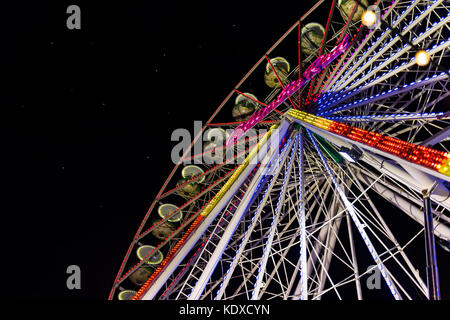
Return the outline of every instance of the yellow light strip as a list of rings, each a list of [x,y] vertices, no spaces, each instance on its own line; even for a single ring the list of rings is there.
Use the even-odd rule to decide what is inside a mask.
[[[237,169],[220,190],[213,198],[203,210],[200,216],[206,217],[223,197],[244,170],[248,165],[253,157],[257,154],[261,147],[268,139],[271,135],[273,130],[274,130],[279,126],[274,124],[269,130],[262,138],[257,145],[250,153],[243,162]]]

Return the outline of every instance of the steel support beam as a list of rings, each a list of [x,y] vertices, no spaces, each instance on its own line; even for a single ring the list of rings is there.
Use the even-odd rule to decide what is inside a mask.
[[[439,281],[438,268],[437,264],[435,242],[433,230],[433,218],[431,208],[431,200],[429,195],[428,190],[423,190],[423,202],[424,224],[425,251],[426,253],[426,267],[427,281],[429,300],[440,300],[440,292]]]
[[[360,181],[367,185],[371,185],[373,190],[388,201],[400,209],[413,219],[419,223],[424,227],[423,213],[420,209],[413,204],[389,189],[384,186],[378,182],[374,182],[374,180],[365,175],[363,175],[359,172],[355,172],[356,175]],[[438,223],[435,219],[434,224],[434,234],[440,238],[450,242],[450,228],[443,224]]]

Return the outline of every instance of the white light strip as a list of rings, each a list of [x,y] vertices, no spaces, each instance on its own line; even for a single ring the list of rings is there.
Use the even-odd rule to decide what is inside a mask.
[[[374,55],[361,66],[360,67],[360,63],[356,63],[357,70],[354,70],[354,65],[349,72],[350,77],[343,82],[342,80],[346,78],[347,72],[344,74],[342,79],[330,89],[334,89],[336,86],[336,91],[341,89],[348,84],[358,75],[357,71],[361,70],[362,71],[370,65],[369,61],[378,56]],[[413,17],[413,20],[407,25],[403,27],[401,34],[404,35],[413,27],[420,23],[424,19],[429,16],[431,12],[442,0],[440,1],[434,1],[434,4],[429,3],[428,7],[426,11],[422,12],[420,16]],[[389,46],[379,46],[379,41],[383,40],[383,39],[392,32],[389,30],[387,30],[382,33],[368,49],[369,52],[373,51],[375,48],[379,48],[379,53],[382,53],[388,49],[398,41],[401,39],[396,33],[389,43]],[[437,26],[434,23],[431,29],[426,30],[424,34],[417,39],[413,39],[413,43],[416,44],[427,36],[435,31]],[[444,25],[446,19],[442,19],[438,26]],[[392,61],[397,58],[392,56],[386,61],[388,62]],[[365,61],[366,54],[357,61]],[[398,22],[397,22],[392,26],[395,28]],[[371,73],[377,70],[373,70],[369,73]]]
[[[336,120],[340,122],[375,122],[395,121],[416,120],[424,120],[449,119],[450,117],[443,112],[437,113],[433,112],[431,113],[420,113],[388,114],[377,115],[349,116],[340,116],[324,117],[327,119],[332,120]]]
[[[288,178],[292,167],[292,159],[294,158],[295,146],[291,153],[288,164],[285,171],[285,176],[283,180],[274,215],[271,225],[268,238],[266,242],[262,258],[258,269],[258,273],[252,294],[251,300],[257,300],[259,295],[260,290],[263,284],[262,282],[270,252],[271,252],[273,240],[277,227],[278,221],[280,214],[282,201],[284,198],[286,190]],[[295,145],[296,140],[293,144]]]
[[[308,300],[308,292],[307,281],[308,277],[307,266],[307,250],[305,218],[304,191],[304,168],[303,157],[304,153],[303,140],[303,135],[301,130],[298,136],[298,153],[299,175],[299,227],[300,235],[299,233],[300,245],[300,300]]]
[[[373,79],[369,82],[361,85],[355,88],[356,84],[354,86],[353,82],[351,86],[348,90],[343,90],[337,93],[327,93],[319,99],[319,110],[329,109],[329,108],[333,107],[341,102],[350,98],[364,90],[366,90],[377,84],[382,82],[416,65],[415,57],[412,57],[409,62],[404,61],[401,65],[397,65],[392,69],[385,72]],[[448,40],[443,40],[438,44],[433,45],[433,46],[425,51],[431,56],[432,56],[441,51],[447,49],[450,45],[450,39],[446,39]],[[402,49],[401,53],[408,51],[411,47],[408,45]],[[380,69],[386,65],[384,61],[378,66],[382,65],[380,68],[376,67],[376,69]]]
[[[364,40],[355,50],[351,55],[339,72],[333,78],[330,83],[326,87],[332,86],[333,89],[336,85],[340,85],[337,82],[341,83],[346,80],[347,77],[353,74],[355,70],[365,59],[361,58],[371,54],[385,38],[391,34],[391,30],[386,30],[377,38],[375,42],[371,36],[370,38],[371,33],[377,30],[371,30]],[[420,0],[413,0],[409,6],[399,14],[394,11],[395,7],[398,3],[398,1],[394,1],[388,10],[387,15],[396,15],[395,19],[392,24],[395,29],[399,23],[406,18],[406,17],[416,6]],[[372,40],[372,42],[368,48],[364,50],[364,55],[360,55],[358,60],[356,60],[357,56],[352,59],[352,55],[359,55],[360,53],[370,40]],[[416,16],[408,25],[408,28],[416,25],[416,19],[419,23],[419,17]],[[444,0],[439,0],[430,8],[429,6],[427,10],[431,10],[441,2]],[[428,14],[424,13],[424,17]],[[402,30],[406,32],[408,30]]]

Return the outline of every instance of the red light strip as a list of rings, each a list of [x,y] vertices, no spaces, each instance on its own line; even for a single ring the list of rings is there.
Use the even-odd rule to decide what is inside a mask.
[[[165,258],[143,285],[132,298],[132,300],[139,300],[146,291],[147,289],[156,278],[178,250],[184,243],[188,237],[192,232],[200,223],[203,219],[203,216],[198,216],[192,223],[182,237],[176,244]]]
[[[410,143],[399,139],[387,136],[374,132],[365,130],[327,119],[301,111],[291,109],[287,114],[297,119],[311,124],[317,127],[366,145],[393,155],[413,163],[432,169],[445,175],[450,176],[450,153],[445,152]]]
[[[185,273],[195,260],[193,259],[196,259],[200,253],[200,252],[212,235],[212,233],[207,237],[205,238],[197,250],[193,255],[188,261],[186,264],[186,266],[182,268],[182,269],[177,275],[172,282],[162,294],[161,297],[164,297],[172,287],[176,284],[180,277],[182,277]]]
[[[349,126],[342,123],[335,122],[331,124],[329,131],[349,138],[353,140],[375,148],[379,150],[384,151],[414,163],[433,169],[439,172],[445,161],[449,159],[447,153],[422,146],[415,145],[411,143],[377,133]]]

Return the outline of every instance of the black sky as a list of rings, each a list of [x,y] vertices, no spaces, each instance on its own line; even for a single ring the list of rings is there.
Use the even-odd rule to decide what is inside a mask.
[[[172,168],[170,135],[173,129],[181,127],[192,130],[193,120],[207,120],[213,111],[245,73],[305,10],[312,1],[303,1],[301,6],[287,3],[274,11],[257,1],[177,1],[60,1],[4,1],[0,2],[1,80],[0,96],[3,155],[3,215],[4,273],[9,296],[30,298],[105,299],[128,246],[148,207]],[[66,290],[66,267],[71,264],[80,265],[82,273],[82,290]],[[66,9],[72,3],[81,7],[81,30],[68,30],[66,26]]]
[[[194,120],[206,120],[234,86],[265,52],[315,1],[290,1],[266,4],[260,1],[45,1],[5,1],[0,2],[0,94],[3,166],[2,175],[3,274],[4,278],[2,294],[15,298],[64,299],[106,299],[123,257],[147,209],[172,168],[170,135],[174,129],[182,127],[192,130]],[[70,291],[66,287],[66,267],[73,264],[80,265],[82,273],[82,289]],[[66,7],[75,3],[81,7],[81,30],[68,30],[66,26]]]

